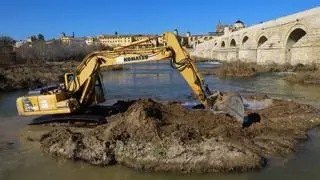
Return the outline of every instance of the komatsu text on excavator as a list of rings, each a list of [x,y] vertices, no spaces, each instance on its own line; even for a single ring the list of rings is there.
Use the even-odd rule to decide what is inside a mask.
[[[178,70],[200,102],[207,108],[216,112],[225,113],[234,117],[241,122],[243,122],[244,114],[244,106],[241,97],[236,94],[224,94],[218,91],[211,91],[208,87],[188,53],[182,47],[179,42],[178,37],[173,33],[167,32],[162,35],[164,46],[158,47],[139,49],[134,47],[140,44],[152,40],[151,38],[138,41],[126,46],[122,46],[110,51],[100,51],[89,54],[81,63],[74,72],[64,74],[64,81],[61,85],[41,89],[29,92],[27,96],[19,97],[16,102],[19,115],[26,116],[65,114],[72,114],[93,104],[101,103],[105,101],[103,87],[99,72],[102,67],[156,61],[171,59],[170,60],[172,67]]]

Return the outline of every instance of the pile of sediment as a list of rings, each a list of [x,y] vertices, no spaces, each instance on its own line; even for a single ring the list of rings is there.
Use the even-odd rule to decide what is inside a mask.
[[[319,112],[310,106],[282,100],[273,100],[270,106],[256,112],[259,116],[259,121],[245,128],[231,117],[221,114],[215,114],[210,111],[198,109],[188,109],[176,103],[161,103],[148,99],[134,101],[125,112],[108,117],[108,123],[94,128],[74,127],[61,127],[43,126],[46,130],[36,136],[34,131],[28,127],[22,132],[22,137],[29,142],[40,142],[43,151],[57,157],[84,161],[96,165],[107,166],[105,165],[119,164],[136,169],[148,171],[192,172],[226,172],[235,171],[242,172],[265,167],[268,158],[283,157],[293,152],[298,141],[307,139],[306,130],[319,123]]]

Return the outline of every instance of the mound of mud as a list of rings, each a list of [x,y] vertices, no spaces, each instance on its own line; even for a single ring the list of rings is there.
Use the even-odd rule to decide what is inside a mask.
[[[261,168],[266,164],[266,159],[276,157],[283,157],[294,151],[294,147],[299,141],[307,139],[306,130],[312,127],[319,122],[319,112],[310,106],[282,100],[273,100],[272,105],[264,109],[256,111],[260,117],[260,121],[245,128],[231,117],[204,110],[191,110],[175,103],[161,103],[148,99],[135,101],[125,112],[110,116],[107,124],[93,128],[57,127],[43,133],[39,141],[43,150],[55,156],[75,160],[82,160],[95,165],[110,165],[116,163],[141,170],[150,171],[195,172],[224,172],[237,171],[241,172]]]
[[[83,160],[95,165],[106,165],[111,164],[114,160],[112,155],[110,156],[106,151],[106,145],[103,140],[93,136],[85,136],[81,133],[77,132],[73,132],[68,129],[62,129],[58,130],[56,129],[41,137],[41,141],[43,146],[43,150],[48,153],[56,156],[60,156],[64,157],[68,159],[77,160]]]

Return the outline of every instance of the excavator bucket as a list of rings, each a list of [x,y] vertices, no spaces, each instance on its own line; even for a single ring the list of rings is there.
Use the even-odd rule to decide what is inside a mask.
[[[244,123],[245,114],[245,110],[243,101],[240,95],[236,93],[227,93],[221,94],[223,93],[218,93],[215,98],[217,98],[216,99],[212,106],[213,110],[218,113],[225,113],[235,118],[242,124]]]

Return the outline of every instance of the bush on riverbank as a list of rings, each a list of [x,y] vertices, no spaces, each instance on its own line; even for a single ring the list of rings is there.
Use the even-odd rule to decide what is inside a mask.
[[[291,74],[284,77],[285,80],[292,83],[296,83],[311,84],[320,84],[320,70],[315,70],[317,71],[302,72],[298,72],[295,74]]]
[[[216,69],[205,69],[201,72],[206,75],[215,75],[222,78],[245,78],[254,76],[258,73],[267,72],[292,72],[296,74],[291,74],[284,77],[284,79],[290,82],[295,83],[318,84],[320,84],[320,70],[318,65],[316,64],[303,65],[303,64],[292,65],[288,64],[281,64],[259,65],[256,63],[250,63],[240,61],[236,61],[232,62],[226,62],[220,67]]]
[[[107,49],[105,47],[99,46],[76,45],[68,45],[64,44],[59,41],[55,41],[49,44],[45,42],[38,42],[31,44],[27,44],[21,47],[16,49],[17,57],[19,62],[23,62],[27,63],[32,64],[47,62],[55,62],[59,61],[72,60],[81,61],[85,56],[94,51]]]
[[[59,77],[63,76],[64,73],[74,70],[79,63],[86,56],[90,53],[94,51],[107,50],[111,48],[101,46],[73,45],[67,45],[58,40],[49,42],[41,41],[36,41],[32,43],[28,43],[20,47],[15,49],[16,57],[17,59],[15,65],[8,65],[0,67],[0,91],[7,91],[19,89],[32,88],[36,88],[43,85],[55,83],[59,83]]]
[[[217,76],[225,78],[226,77],[250,77],[261,71],[261,66],[260,66],[255,63],[247,63],[240,61],[236,61],[234,62],[230,62],[226,63],[221,67],[217,69],[216,74]]]
[[[0,91],[8,91],[20,89],[31,88],[37,88],[41,86],[59,83],[60,78],[64,73],[73,71],[79,63],[74,62],[65,62],[57,64],[55,63],[31,64],[25,65],[26,64],[20,65],[12,66],[4,68],[0,68]]]

